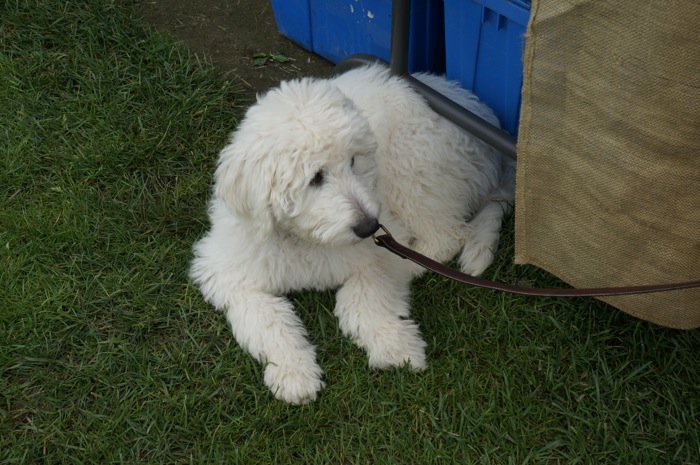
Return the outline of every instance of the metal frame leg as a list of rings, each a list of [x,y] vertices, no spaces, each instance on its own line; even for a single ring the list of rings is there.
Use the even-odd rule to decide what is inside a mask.
[[[373,55],[365,54],[353,55],[339,62],[335,68],[335,73],[340,74],[353,68],[379,62],[389,66],[392,73],[403,77],[409,81],[416,91],[422,95],[434,111],[495,148],[504,154],[515,160],[517,156],[516,139],[505,131],[487,122],[436,91],[430,87],[411,77],[408,72],[408,56],[410,25],[410,12],[411,0],[393,0],[392,11],[390,64]]]

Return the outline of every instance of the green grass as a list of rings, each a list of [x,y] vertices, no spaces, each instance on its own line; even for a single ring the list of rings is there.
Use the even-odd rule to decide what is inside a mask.
[[[414,285],[414,313],[428,343],[430,369],[418,374],[399,369],[379,373],[368,369],[363,353],[340,335],[332,313],[332,293],[297,293],[293,297],[316,345],[328,385],[316,403],[294,408],[276,401],[262,384],[261,368],[234,343],[223,317],[205,304],[185,275],[192,244],[206,229],[206,205],[215,157],[246,106],[235,84],[221,82],[208,64],[196,61],[166,37],[147,31],[122,4],[90,0],[72,2],[9,0],[0,5],[0,397],[0,464],[216,463],[265,464],[308,463],[351,464],[506,464],[541,463],[700,464],[700,333],[666,329],[633,319],[594,300],[533,299],[473,290],[428,274]],[[508,281],[528,280],[542,287],[558,283],[536,268],[512,266],[513,229],[507,229],[498,261],[489,274]]]

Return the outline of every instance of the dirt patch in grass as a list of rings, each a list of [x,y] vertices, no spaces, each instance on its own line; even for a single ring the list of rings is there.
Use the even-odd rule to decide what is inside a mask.
[[[148,0],[139,5],[138,12],[145,22],[156,29],[169,32],[195,55],[209,58],[220,72],[223,79],[239,81],[252,92],[264,91],[282,80],[302,76],[328,76],[332,72],[333,64],[320,57],[301,48],[278,33],[270,0]],[[270,59],[262,66],[255,66],[255,54],[278,54],[289,59],[286,63]]]

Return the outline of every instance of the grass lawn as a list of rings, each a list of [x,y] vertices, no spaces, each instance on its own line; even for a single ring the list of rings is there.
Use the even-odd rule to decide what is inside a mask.
[[[594,300],[531,299],[471,289],[428,274],[414,285],[414,314],[428,343],[429,369],[419,375],[400,369],[382,372],[369,370],[363,353],[340,335],[334,318],[332,293],[300,293],[293,296],[315,344],[328,386],[315,404],[295,408],[276,401],[263,385],[260,367],[234,343],[223,316],[206,305],[185,274],[193,243],[206,229],[206,202],[216,155],[245,108],[235,83],[220,82],[209,64],[197,62],[168,38],[146,30],[120,1],[6,0],[0,7],[0,464],[223,463],[252,464],[425,464],[442,463],[509,464],[539,463],[700,464],[700,331],[674,331],[636,320]],[[542,287],[558,283],[535,268],[512,266],[513,232],[508,229],[498,258],[488,275],[513,282],[524,279]]]

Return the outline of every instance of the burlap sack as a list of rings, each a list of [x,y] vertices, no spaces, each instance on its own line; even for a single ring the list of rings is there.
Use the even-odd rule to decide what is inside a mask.
[[[700,280],[700,1],[682,0],[534,0],[526,41],[523,94],[518,145],[518,166],[516,208],[516,264],[533,263],[577,287],[622,286]],[[602,299],[631,315],[666,326],[689,329],[700,326],[700,289],[645,295]]]

